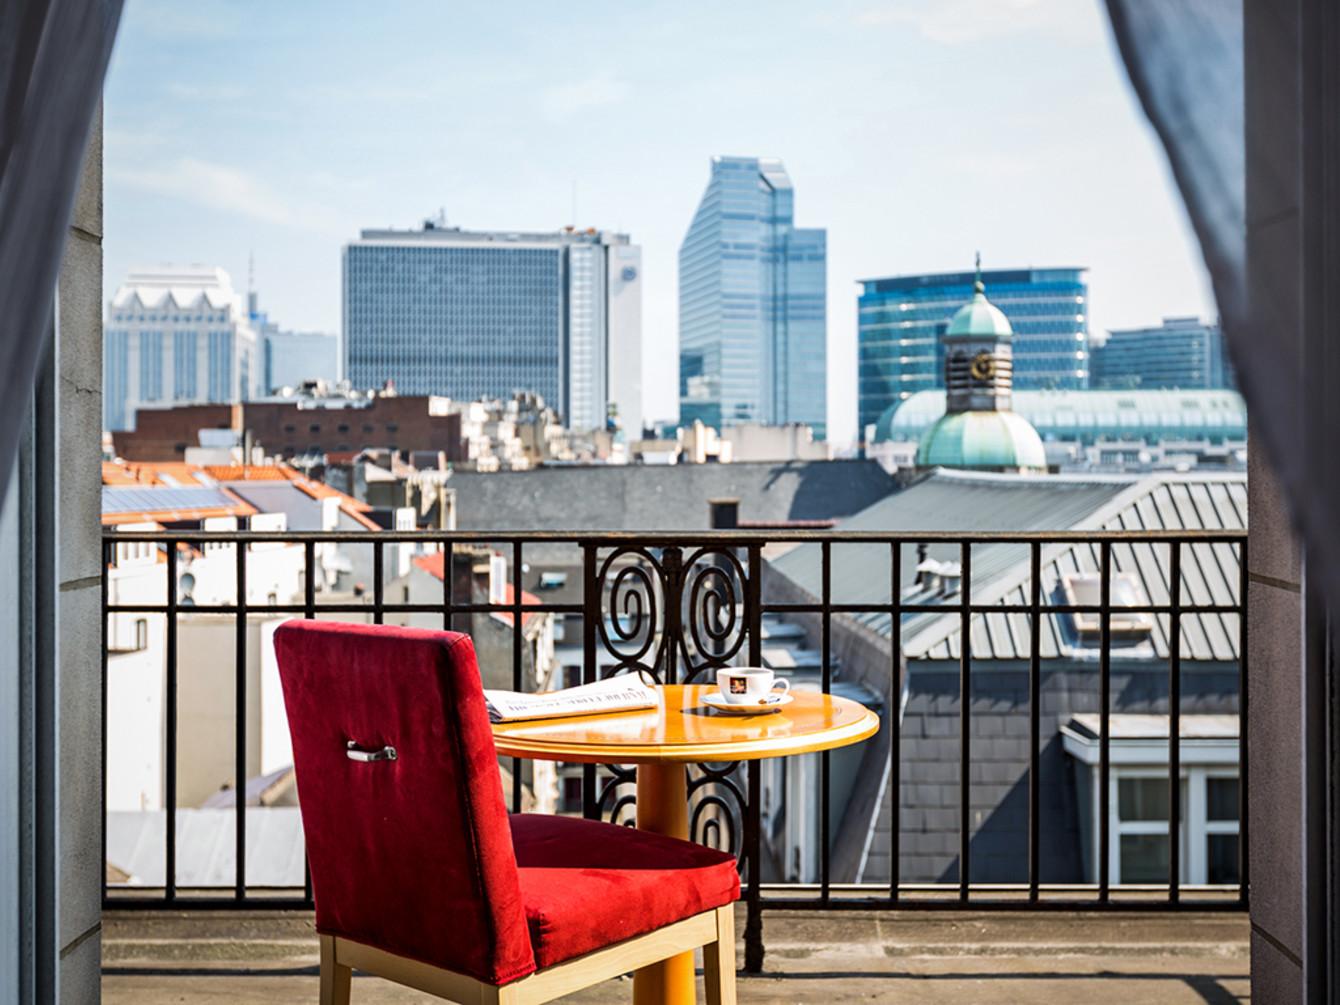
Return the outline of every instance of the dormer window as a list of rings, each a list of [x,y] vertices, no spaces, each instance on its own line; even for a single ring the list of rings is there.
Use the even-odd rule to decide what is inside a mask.
[[[1150,602],[1141,583],[1131,573],[1117,573],[1112,577],[1110,593],[1110,629],[1113,635],[1136,639],[1148,636],[1153,629],[1153,619],[1149,612],[1137,609],[1149,606]],[[1072,606],[1097,607],[1101,602],[1101,575],[1097,573],[1069,573],[1062,576],[1062,586],[1066,604]],[[1096,612],[1071,613],[1072,624],[1082,644],[1099,644],[1102,624],[1101,615]]]

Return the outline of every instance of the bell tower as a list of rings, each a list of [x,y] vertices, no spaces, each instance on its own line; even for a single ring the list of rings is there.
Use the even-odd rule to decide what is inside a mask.
[[[1010,411],[1012,407],[1012,329],[1006,316],[986,298],[978,253],[976,257],[976,277],[972,299],[955,313],[944,335],[945,363],[946,414],[982,411]]]

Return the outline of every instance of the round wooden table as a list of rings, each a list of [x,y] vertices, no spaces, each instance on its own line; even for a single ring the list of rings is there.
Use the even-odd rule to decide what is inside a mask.
[[[636,825],[640,829],[688,840],[687,764],[762,759],[832,749],[860,742],[879,731],[878,716],[855,701],[814,692],[792,691],[793,701],[778,711],[754,716],[729,716],[711,709],[701,698],[716,687],[696,684],[658,687],[660,705],[655,709],[493,725],[494,742],[500,755],[553,761],[636,765]],[[686,953],[635,972],[634,1005],[693,1005],[695,998],[693,953]]]

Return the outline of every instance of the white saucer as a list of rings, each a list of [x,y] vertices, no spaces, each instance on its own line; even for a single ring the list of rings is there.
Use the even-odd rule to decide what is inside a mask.
[[[774,713],[793,701],[793,696],[788,693],[773,696],[766,704],[733,704],[725,700],[719,692],[709,692],[701,697],[703,702],[717,711],[727,715],[746,716]]]

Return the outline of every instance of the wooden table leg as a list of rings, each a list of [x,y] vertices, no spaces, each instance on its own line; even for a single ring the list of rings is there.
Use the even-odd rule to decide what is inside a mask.
[[[682,764],[644,764],[637,766],[637,827],[642,830],[687,840],[689,836],[686,773],[686,766]],[[634,975],[634,1005],[694,1005],[696,998],[693,952],[688,952],[638,970]]]

